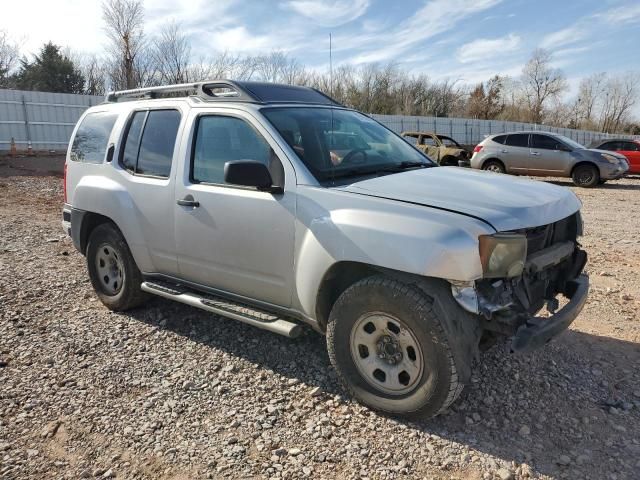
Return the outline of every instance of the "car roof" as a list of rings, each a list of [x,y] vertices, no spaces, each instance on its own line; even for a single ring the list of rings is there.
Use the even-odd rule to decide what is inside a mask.
[[[317,89],[302,86],[250,81],[211,80],[209,81],[141,88],[109,92],[105,99],[105,103],[115,103],[125,100],[133,100],[146,101],[161,98],[196,98],[204,102],[214,102],[266,104],[297,104],[335,106],[343,105]]]

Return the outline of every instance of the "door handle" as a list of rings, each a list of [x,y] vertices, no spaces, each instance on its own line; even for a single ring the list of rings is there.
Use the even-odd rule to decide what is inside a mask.
[[[501,150],[501,153],[508,153],[509,151],[505,149]]]
[[[192,195],[187,195],[185,198],[177,200],[177,204],[180,206],[187,207],[198,208],[200,205],[200,203],[194,199]]]
[[[531,155],[535,156],[539,156],[541,154],[538,152],[530,152]]]

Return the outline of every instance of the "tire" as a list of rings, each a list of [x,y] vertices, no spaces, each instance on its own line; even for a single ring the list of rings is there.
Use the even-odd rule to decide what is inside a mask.
[[[440,162],[441,167],[442,166],[458,166],[458,159],[454,157],[450,156],[445,156]]]
[[[600,177],[598,169],[593,165],[580,165],[574,169],[572,173],[572,177],[573,183],[577,186],[586,188],[590,188],[594,187],[598,185],[600,181]]]
[[[114,311],[124,311],[139,306],[147,300],[148,295],[141,290],[142,276],[120,231],[112,223],[104,223],[96,227],[91,233],[87,244],[86,257],[90,280],[98,297],[107,308]]]
[[[345,389],[361,403],[382,413],[413,418],[426,418],[435,416],[442,412],[457,399],[470,375],[470,365],[473,353],[465,348],[452,348],[450,337],[446,332],[446,322],[468,320],[462,314],[460,318],[443,318],[450,313],[439,301],[435,301],[423,288],[383,276],[373,276],[357,282],[345,290],[332,308],[327,329],[327,344],[330,359]],[[465,345],[463,327],[458,327],[461,347]],[[392,348],[387,347],[385,337],[391,337]],[[449,288],[436,294],[448,294],[453,302]],[[479,334],[471,343],[479,341]],[[378,357],[381,351],[385,358]],[[371,367],[365,366],[368,360]],[[396,358],[399,351],[401,358]],[[368,368],[369,374],[363,373]]]
[[[506,170],[504,165],[501,161],[495,160],[490,160],[486,162],[485,162],[482,168],[483,170],[492,172],[497,173],[502,173],[502,174],[506,173]]]
[[[603,185],[608,181],[606,180],[600,179],[598,183],[599,185]]]

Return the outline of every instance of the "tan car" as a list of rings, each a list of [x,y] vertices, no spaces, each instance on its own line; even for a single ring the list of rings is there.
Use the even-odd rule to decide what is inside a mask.
[[[426,153],[432,160],[443,166],[453,166],[470,167],[470,153],[454,140],[450,137],[429,132],[403,132],[401,135],[408,141],[419,149]]]

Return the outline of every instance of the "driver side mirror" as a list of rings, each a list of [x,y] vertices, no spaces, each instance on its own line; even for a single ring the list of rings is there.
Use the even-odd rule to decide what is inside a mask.
[[[226,162],[224,168],[224,178],[225,182],[230,184],[256,188],[261,191],[268,191],[272,193],[282,193],[283,190],[281,186],[275,186],[270,172],[264,163],[252,160],[239,160]]]

